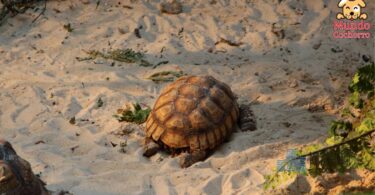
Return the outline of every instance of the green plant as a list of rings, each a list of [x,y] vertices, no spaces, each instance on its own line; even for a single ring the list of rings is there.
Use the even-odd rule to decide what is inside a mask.
[[[348,106],[342,110],[343,119],[332,122],[328,132],[328,136],[324,143],[314,144],[301,148],[298,152],[297,156],[286,161],[284,166],[291,164],[292,160],[300,159],[305,157],[309,159],[310,165],[307,171],[309,175],[314,177],[323,173],[344,172],[351,169],[362,168],[375,171],[375,151],[373,134],[375,133],[375,99],[374,94],[375,72],[375,68],[374,64],[370,64],[358,69],[349,86],[350,95],[348,99]],[[267,190],[270,187],[274,188],[281,182],[285,180],[285,175],[290,176],[301,173],[295,170],[287,170],[277,169],[275,173],[266,177],[266,181],[264,186]],[[282,173],[287,171],[289,174]]]
[[[47,0],[0,0],[1,4],[0,15],[0,26],[8,14],[9,15],[10,13],[12,16],[16,16],[17,14],[24,13],[30,8],[34,9],[34,5],[39,1],[44,1],[44,6],[39,14],[32,22],[33,23],[45,12]]]
[[[75,58],[79,61],[91,60],[95,59],[99,57],[106,59],[110,59],[121,62],[130,63],[139,63],[140,66],[144,66],[148,67],[149,66],[153,66],[153,65],[144,59],[144,55],[143,54],[139,52],[135,52],[134,50],[130,49],[118,49],[110,51],[104,53],[96,50],[92,50],[85,52],[90,56],[86,57],[77,57]]]
[[[174,71],[161,71],[163,72],[159,72],[155,73],[147,78],[157,83],[160,82],[168,82],[173,81],[177,78],[182,77],[180,76],[186,75],[181,71],[178,72]]]
[[[113,116],[120,122],[126,121],[127,122],[133,122],[139,124],[141,124],[145,122],[151,110],[150,108],[142,109],[140,105],[141,104],[136,103],[134,104],[133,105],[134,109],[133,110],[129,109],[120,109],[119,113]]]
[[[291,179],[297,176],[298,174],[298,172],[294,171],[281,171],[277,172],[277,171],[272,175],[266,175],[265,178],[266,182],[264,184],[264,188],[267,189],[271,188],[273,189],[279,186],[280,184],[281,183]]]

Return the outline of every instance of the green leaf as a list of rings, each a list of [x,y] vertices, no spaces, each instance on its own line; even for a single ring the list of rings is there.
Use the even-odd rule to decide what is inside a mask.
[[[133,51],[132,49],[115,49],[117,50],[110,51],[106,54],[102,55],[103,57],[107,59],[111,59],[122,62],[131,63],[139,62],[144,59],[142,58],[144,57],[142,53]]]
[[[263,184],[263,188],[266,190],[271,188],[274,189],[282,183],[292,179],[298,175],[296,172],[283,171],[281,172],[276,172],[270,175],[266,175],[265,177],[265,181]]]
[[[375,67],[374,63],[373,63],[360,68],[359,68],[357,72],[353,78],[349,86],[349,89],[351,93],[358,92],[362,93],[366,93],[372,91],[374,91],[374,87],[373,83],[375,80]]]
[[[186,75],[181,71],[178,72],[174,71],[161,71],[163,72],[159,72],[155,73],[147,78],[153,81],[158,83],[159,82],[168,82],[173,81],[177,78],[182,77],[180,76]]]
[[[351,111],[349,107],[345,107],[341,112],[341,117],[355,117],[355,116]]]
[[[150,108],[142,109],[140,105],[137,103],[132,105],[134,106],[134,110],[125,110],[120,113],[121,114],[113,115],[119,122],[127,121],[125,122],[133,122],[139,124],[140,124],[144,123],[147,119],[148,115],[150,114],[151,110]]]
[[[324,141],[329,145],[333,145],[339,143],[343,141],[343,137],[339,136],[332,136],[328,138]]]
[[[331,122],[331,126],[328,132],[330,136],[336,136],[344,134],[346,134],[350,131],[351,131],[353,127],[352,128],[352,123],[351,123],[347,121],[340,120],[338,121],[333,121]]]
[[[300,148],[297,154],[297,156],[301,156],[305,154],[307,154],[320,149],[323,147],[323,144],[313,144]]]
[[[364,133],[371,130],[375,129],[375,122],[374,118],[365,118],[356,129],[356,131],[360,133]]]
[[[356,91],[352,93],[349,97],[349,103],[356,108],[360,108],[359,109],[363,108],[364,103],[361,97],[359,92]]]
[[[360,78],[359,73],[356,73],[352,80],[352,84],[354,85],[359,83],[360,79],[358,78]]]

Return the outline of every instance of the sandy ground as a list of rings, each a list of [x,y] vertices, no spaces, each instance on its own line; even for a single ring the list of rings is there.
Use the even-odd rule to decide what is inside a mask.
[[[330,120],[337,116],[337,110],[342,104],[347,85],[356,68],[363,64],[362,54],[374,58],[374,40],[337,40],[332,38],[332,23],[338,10],[337,2],[325,0],[307,1],[288,0],[284,1],[225,0],[207,1],[191,0],[183,1],[183,13],[176,15],[161,14],[159,10],[160,1],[135,0],[129,1],[104,1],[96,8],[96,1],[83,0],[79,1],[48,1],[47,12],[34,23],[30,23],[38,14],[32,10],[7,20],[0,28],[0,135],[12,143],[19,154],[30,162],[35,173],[40,173],[49,190],[66,190],[75,194],[261,194],[264,175],[271,172],[277,159],[282,159],[287,149],[313,142],[325,135]],[[119,122],[111,116],[126,103],[137,102],[152,106],[165,83],[158,84],[146,79],[151,74],[164,70],[181,70],[187,74],[202,75],[208,74],[230,85],[239,98],[239,104],[252,102],[258,130],[250,132],[237,132],[209,158],[186,169],[181,169],[176,158],[160,153],[150,159],[143,158],[141,143],[143,136],[142,127]],[[154,63],[166,60],[170,63],[154,68],[117,62],[113,65],[111,60],[77,61],[76,57],[86,57],[84,50],[102,50],[131,48],[145,53],[147,60]],[[271,32],[274,23],[285,31],[283,37]],[[126,153],[119,153],[119,145],[113,147],[111,143],[118,144],[127,140]],[[222,38],[242,45],[236,47],[223,42],[214,45]],[[74,32],[67,32],[62,26],[70,23]],[[119,136],[112,132],[130,131],[127,135]],[[102,107],[97,107],[96,102],[100,97],[104,103]],[[134,34],[134,28],[139,28],[141,39]],[[71,125],[68,120],[74,116],[77,124]],[[373,18],[370,12],[369,21]]]

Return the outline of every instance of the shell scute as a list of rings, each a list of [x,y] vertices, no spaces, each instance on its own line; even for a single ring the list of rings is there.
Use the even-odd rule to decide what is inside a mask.
[[[220,107],[209,98],[205,98],[205,99],[201,101],[201,107],[204,112],[207,113],[211,120],[215,123],[219,123],[223,118],[225,113],[224,112]]]
[[[195,110],[191,112],[191,113],[188,117],[189,120],[191,124],[192,129],[193,129],[198,131],[203,129],[207,129],[211,127],[211,123],[208,118],[206,118],[202,111],[199,109],[195,109]]]
[[[198,86],[186,84],[184,84],[179,88],[178,93],[180,96],[184,96],[185,97],[195,99],[199,99],[205,96],[205,90],[202,88]]]
[[[217,101],[219,106],[223,108],[224,110],[229,111],[230,111],[233,106],[233,100],[222,90],[218,87],[215,86],[210,89],[210,97],[211,97],[216,101]]]
[[[159,122],[164,123],[167,119],[173,115],[174,111],[174,105],[172,104],[167,104],[169,105],[164,105],[164,106],[156,110],[154,114],[158,120]]]
[[[168,103],[170,103],[174,101],[177,97],[178,95],[177,90],[172,90],[168,91],[165,95],[164,93],[163,98],[159,98],[156,102],[154,108],[157,109]]]
[[[198,106],[196,101],[194,99],[182,97],[179,97],[175,102],[176,111],[180,113],[190,113]]]
[[[167,129],[181,130],[182,131],[186,128],[188,128],[188,123],[186,119],[180,114],[174,114],[171,118],[166,121],[165,126]]]
[[[210,76],[205,76],[207,77],[192,77],[188,78],[187,82],[190,84],[198,86],[205,88],[209,88],[215,84],[215,80],[214,78]]]

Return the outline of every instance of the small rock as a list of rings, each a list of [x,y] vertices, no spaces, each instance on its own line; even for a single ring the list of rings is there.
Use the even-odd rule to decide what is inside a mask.
[[[97,108],[98,108],[102,107],[104,103],[102,99],[100,98],[99,98],[96,103]]]
[[[267,81],[267,79],[262,76],[259,76],[258,81],[260,83],[266,83]]]
[[[173,2],[161,3],[160,9],[161,13],[172,14],[178,14],[182,13],[183,9],[182,10],[182,5],[181,3],[176,1],[176,0],[171,1]]]
[[[304,14],[304,10],[300,8],[296,8],[295,11],[296,14],[299,15],[303,15]]]
[[[127,145],[127,140],[124,142],[120,142],[120,149],[117,151],[121,153],[126,153],[126,149],[125,149]]]
[[[70,148],[73,153],[79,146],[78,145]]]
[[[298,87],[298,81],[294,79],[290,81],[289,80],[289,85],[287,85],[291,88],[295,88]]]
[[[272,30],[271,30],[279,39],[283,39],[285,36],[285,32],[281,25],[277,23],[273,23],[272,26]]]
[[[35,144],[36,145],[40,144],[44,144],[46,143],[42,140],[38,140],[40,141],[36,141]]]
[[[371,59],[372,58],[368,55],[362,55],[362,58],[364,62],[369,62]]]
[[[75,117],[72,117],[69,121],[70,124],[74,125],[76,122]]]
[[[320,42],[318,43],[317,43],[313,45],[313,49],[317,50],[318,49],[319,49],[322,43]]]
[[[331,51],[335,53],[339,53],[343,52],[343,49],[337,46],[333,48],[331,48]]]
[[[118,31],[120,34],[124,34],[128,33],[128,30],[127,29],[119,28],[118,27]]]
[[[292,124],[288,122],[284,122],[282,123],[285,127],[289,128],[291,125]]]
[[[112,147],[117,147],[115,146],[119,145],[111,141],[110,144],[111,142]]]
[[[140,28],[135,28],[134,31],[135,36],[138,38],[142,38],[140,33],[140,29],[139,31]]]
[[[212,0],[209,2],[211,5],[214,5],[218,2],[216,0]]]

